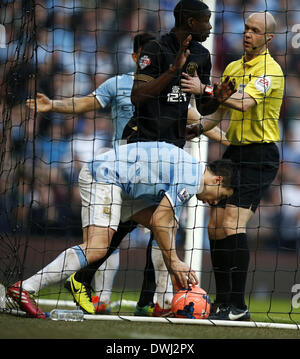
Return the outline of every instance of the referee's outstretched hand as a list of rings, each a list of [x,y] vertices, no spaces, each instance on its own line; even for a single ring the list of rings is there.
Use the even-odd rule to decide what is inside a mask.
[[[232,94],[236,92],[235,87],[235,82],[234,80],[230,80],[230,78],[231,77],[227,76],[224,81],[220,84],[215,84],[214,87],[214,96],[220,104],[226,101]]]
[[[175,71],[177,71],[181,70],[185,63],[187,59],[190,54],[190,50],[188,48],[192,39],[192,35],[188,35],[186,39],[182,42],[180,49],[177,55],[174,63],[171,68]]]

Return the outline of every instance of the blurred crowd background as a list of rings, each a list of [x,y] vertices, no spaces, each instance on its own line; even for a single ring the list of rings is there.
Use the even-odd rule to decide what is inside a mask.
[[[6,28],[6,47],[0,47],[0,90],[2,115],[0,137],[1,152],[0,213],[0,233],[29,231],[37,234],[52,233],[81,235],[80,214],[80,199],[78,194],[77,177],[82,163],[89,161],[99,148],[111,146],[112,128],[109,109],[77,116],[52,113],[42,114],[30,113],[24,104],[26,99],[34,96],[35,92],[41,92],[52,98],[60,98],[87,95],[111,76],[134,71],[136,67],[131,58],[134,36],[139,32],[147,31],[159,36],[171,29],[174,23],[172,11],[178,0],[39,0],[35,1],[7,0],[1,2],[0,23]],[[288,248],[293,250],[298,246],[300,226],[300,133],[300,61],[297,36],[300,27],[300,5],[298,0],[217,0],[213,31],[214,38],[212,82],[217,82],[222,71],[228,63],[241,57],[243,53],[242,36],[245,20],[251,12],[268,10],[274,15],[278,23],[277,33],[270,46],[271,54],[282,66],[286,79],[285,95],[280,121],[282,140],[279,144],[282,162],[278,177],[265,197],[249,226],[249,233],[255,243],[272,248]],[[219,158],[224,150],[223,146],[217,143],[209,143],[209,160]],[[226,129],[226,120],[221,126]],[[142,232],[137,238],[144,237]]]

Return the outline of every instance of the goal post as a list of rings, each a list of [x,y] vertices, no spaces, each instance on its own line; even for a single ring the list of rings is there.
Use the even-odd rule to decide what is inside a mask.
[[[204,247],[204,237],[206,229],[205,226],[205,207],[202,202],[197,200],[196,196],[194,196],[187,205],[187,211],[186,234],[184,250],[184,256],[185,262],[189,264],[196,273],[199,280],[199,285],[201,288],[201,283],[202,263]],[[200,138],[196,138],[192,140],[190,146],[191,154],[199,161],[203,163],[207,163],[208,153],[208,137],[201,135]],[[214,57],[212,56],[214,52],[214,26],[215,22],[216,0],[206,0],[202,2],[205,2],[211,10],[211,15],[210,22],[212,26],[212,32],[206,41],[202,45],[209,50],[213,62]],[[192,106],[196,105],[192,100]]]

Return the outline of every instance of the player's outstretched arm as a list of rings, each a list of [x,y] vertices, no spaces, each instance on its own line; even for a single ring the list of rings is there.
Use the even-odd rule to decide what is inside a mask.
[[[202,117],[195,107],[190,107],[188,111],[187,125],[186,130],[186,140],[190,140],[200,135],[199,129],[200,131],[200,129],[199,125],[202,124]],[[225,132],[219,127],[217,126],[207,131],[203,132],[203,135],[214,141],[219,142],[226,146],[230,144],[226,137],[226,136]],[[219,113],[221,112],[218,109]],[[212,124],[214,124],[213,121]]]
[[[45,95],[41,93],[37,93],[36,98],[34,99],[28,99],[26,102],[27,107],[34,111],[41,112],[47,112],[51,111],[61,113],[72,114],[76,114],[88,112],[100,109],[100,105],[95,96],[93,94],[83,97],[77,97],[67,98],[60,100],[51,100]]]
[[[226,138],[226,134],[220,127],[216,126],[210,130],[203,133],[205,136],[212,140],[216,142],[220,142],[222,144],[229,147],[230,143]]]

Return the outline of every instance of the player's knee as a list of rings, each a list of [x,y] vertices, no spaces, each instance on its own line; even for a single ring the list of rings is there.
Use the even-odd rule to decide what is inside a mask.
[[[106,255],[108,249],[107,247],[105,248],[87,248],[86,253],[86,257],[89,263],[90,264],[100,260]]]
[[[86,257],[89,263],[92,263],[102,259],[107,253],[114,231],[110,228],[106,228],[94,227],[91,226],[87,234],[87,241],[81,246],[85,252]]]

